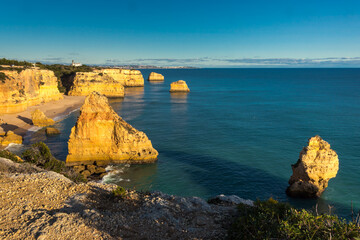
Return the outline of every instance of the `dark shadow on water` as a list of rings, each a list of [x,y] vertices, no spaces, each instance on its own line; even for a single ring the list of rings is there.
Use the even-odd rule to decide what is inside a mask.
[[[257,199],[264,200],[271,197],[282,202],[288,202],[295,207],[300,208],[310,209],[314,210],[317,203],[319,213],[329,213],[329,205],[334,207],[331,212],[345,218],[350,219],[351,215],[351,208],[342,204],[326,200],[322,198],[316,199],[297,199],[288,197],[284,192],[288,186],[288,180],[270,174],[262,170],[216,157],[211,156],[194,154],[178,151],[160,151],[159,160],[162,155],[180,162],[184,163],[189,166],[194,166],[190,169],[186,169],[186,172],[195,183],[200,185],[208,191],[210,197],[219,194],[231,195],[234,194],[246,199],[256,200]]]
[[[25,117],[18,115],[17,118],[23,121],[28,124],[32,125],[32,120],[26,117]]]

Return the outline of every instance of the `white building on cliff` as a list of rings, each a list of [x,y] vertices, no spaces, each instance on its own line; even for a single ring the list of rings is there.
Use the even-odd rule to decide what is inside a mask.
[[[75,62],[73,59],[72,62],[71,66],[75,67],[79,67],[83,65],[80,63],[75,63]]]

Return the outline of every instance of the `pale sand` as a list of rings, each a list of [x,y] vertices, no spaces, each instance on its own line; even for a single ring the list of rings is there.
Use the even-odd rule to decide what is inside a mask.
[[[65,94],[63,100],[53,101],[34,106],[28,107],[27,110],[19,113],[9,114],[4,114],[0,116],[0,118],[4,120],[4,124],[1,123],[0,132],[6,132],[10,130],[19,135],[23,136],[26,134],[27,130],[33,127],[31,118],[31,114],[34,110],[39,109],[44,112],[46,116],[50,118],[54,118],[60,116],[69,114],[70,112],[79,108],[83,105],[86,96],[67,96]]]

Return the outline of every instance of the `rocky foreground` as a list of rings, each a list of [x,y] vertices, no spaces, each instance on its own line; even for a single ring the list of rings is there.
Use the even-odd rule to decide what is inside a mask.
[[[164,194],[159,192],[149,193],[128,191],[121,197],[114,195],[115,185],[103,184],[93,182],[77,184],[62,175],[35,167],[26,163],[16,163],[0,157],[0,239],[7,239],[225,239],[227,235],[227,230],[236,213],[236,203],[244,202],[251,205],[253,202],[244,200],[236,196],[227,197],[223,196],[213,199],[210,204],[199,198],[195,197],[187,198]]]

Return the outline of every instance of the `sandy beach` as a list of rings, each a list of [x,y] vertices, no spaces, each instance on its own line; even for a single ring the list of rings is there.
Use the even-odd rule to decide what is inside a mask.
[[[83,96],[67,96],[65,94],[63,99],[29,107],[27,110],[19,113],[9,114],[4,114],[0,116],[0,117],[4,122],[0,128],[0,133],[5,132],[10,130],[15,132],[17,134],[23,136],[26,134],[27,130],[31,128],[32,126],[31,114],[34,110],[39,109],[44,112],[46,116],[54,119],[59,116],[66,115],[72,111],[81,107],[84,101],[85,97]]]

